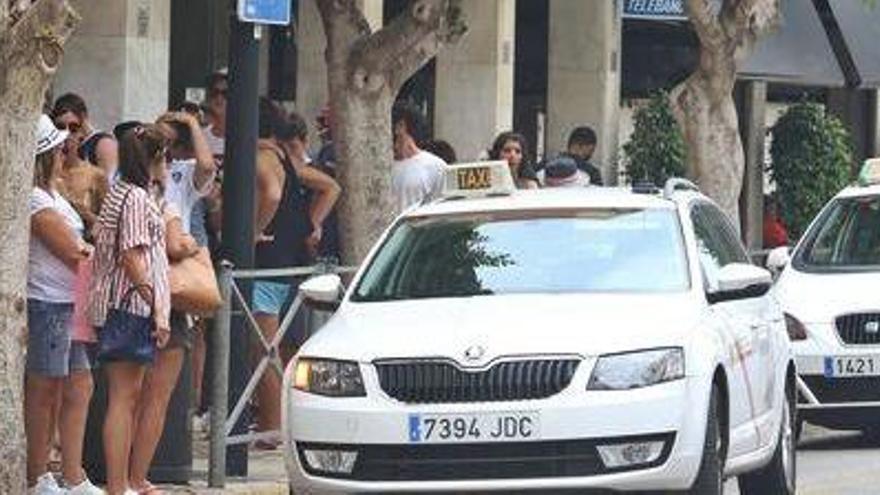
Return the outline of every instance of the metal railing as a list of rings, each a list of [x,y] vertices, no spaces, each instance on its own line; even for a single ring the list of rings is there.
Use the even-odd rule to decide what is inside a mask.
[[[228,446],[248,443],[259,440],[272,440],[280,438],[280,431],[250,432],[242,434],[233,434],[233,430],[246,408],[264,374],[270,370],[283,377],[284,367],[279,351],[280,345],[298,314],[304,307],[302,297],[298,292],[282,318],[276,333],[270,341],[265,338],[241,289],[238,282],[243,280],[302,277],[331,273],[343,274],[355,272],[355,267],[337,267],[321,264],[313,266],[277,269],[249,269],[235,270],[230,262],[224,261],[220,264],[218,278],[223,304],[216,314],[216,325],[211,344],[213,355],[210,420],[210,441],[208,483],[211,488],[224,488],[226,475],[226,451]],[[244,317],[246,327],[250,329],[250,335],[259,343],[261,355],[241,395],[229,414],[228,405],[231,324],[235,306]],[[326,322],[326,318],[313,318],[306,324],[306,337]]]

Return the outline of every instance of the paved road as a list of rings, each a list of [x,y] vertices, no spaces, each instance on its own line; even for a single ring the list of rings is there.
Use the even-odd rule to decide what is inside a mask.
[[[798,461],[798,495],[880,495],[880,440],[866,438],[858,432],[840,432],[807,427],[799,446]],[[734,482],[729,482],[724,495],[737,495],[738,491]]]

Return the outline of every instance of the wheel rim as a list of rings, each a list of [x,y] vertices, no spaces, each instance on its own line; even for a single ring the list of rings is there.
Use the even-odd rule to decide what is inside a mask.
[[[795,442],[789,401],[785,400],[783,405],[782,432],[781,438],[782,446],[782,461],[785,479],[789,493],[794,493],[795,479]]]

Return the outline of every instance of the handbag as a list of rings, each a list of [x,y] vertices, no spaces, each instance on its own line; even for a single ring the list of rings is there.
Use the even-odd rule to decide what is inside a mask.
[[[214,313],[222,304],[222,300],[208,249],[202,246],[195,255],[178,261],[171,264],[169,274],[169,282],[171,294],[171,304],[173,308],[179,311],[201,316],[208,316]]]
[[[156,347],[153,336],[154,327],[153,314],[155,310],[155,294],[152,287],[148,285],[134,285],[128,289],[117,307],[111,307],[108,311],[104,324],[98,335],[98,344],[97,359],[101,362],[124,361],[142,363],[150,363],[155,359]],[[150,305],[150,316],[142,316],[131,311],[131,302],[139,287],[149,287],[153,295],[154,303]],[[114,252],[118,258],[123,214],[128,197],[134,187],[127,191],[122,200],[116,228]],[[111,278],[110,298],[115,294],[115,278]],[[107,273],[112,276],[113,271],[120,268],[118,259],[114,268]]]
[[[148,364],[155,359],[156,347],[153,336],[154,324],[152,311],[150,316],[141,316],[130,311],[131,300],[139,286],[133,286],[125,293],[119,308],[111,308],[108,312],[104,325],[99,334],[97,359],[102,362],[122,361]]]

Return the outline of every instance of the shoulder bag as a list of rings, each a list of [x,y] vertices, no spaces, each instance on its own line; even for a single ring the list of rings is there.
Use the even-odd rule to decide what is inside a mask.
[[[104,324],[99,333],[97,359],[102,362],[123,361],[141,363],[150,363],[155,359],[156,346],[153,336],[154,328],[153,313],[155,309],[155,294],[152,287],[145,285],[134,285],[125,292],[118,306],[109,308]],[[132,298],[136,295],[137,288],[149,287],[152,295],[153,303],[151,307],[150,316],[139,315],[131,311]],[[121,269],[119,248],[124,209],[130,192],[134,186],[123,197],[117,224],[114,251],[116,262],[114,268],[109,272],[112,278],[115,270]],[[110,299],[115,295],[115,277],[111,279]]]

